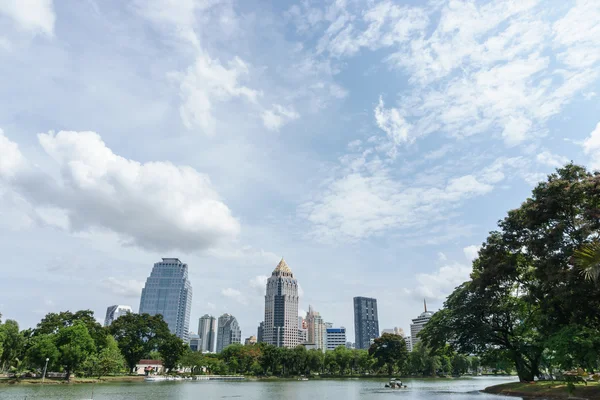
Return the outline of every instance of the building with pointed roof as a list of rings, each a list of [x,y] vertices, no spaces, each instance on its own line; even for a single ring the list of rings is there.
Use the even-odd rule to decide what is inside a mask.
[[[426,324],[432,317],[434,313],[427,310],[426,300],[424,298],[424,312],[422,313],[416,318],[412,320],[412,324],[410,326],[411,336],[410,347],[410,351],[412,351],[415,345],[420,342],[420,338],[418,336],[419,332],[424,328]]]
[[[299,344],[298,331],[298,283],[293,274],[283,257],[267,280],[265,300],[265,316],[263,329],[262,333],[264,342],[280,347],[295,347]]]

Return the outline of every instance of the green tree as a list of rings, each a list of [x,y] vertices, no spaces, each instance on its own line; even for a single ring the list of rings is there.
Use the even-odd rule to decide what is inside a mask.
[[[61,328],[56,335],[56,345],[59,351],[59,364],[63,366],[66,375],[64,379],[69,380],[72,372],[79,368],[84,361],[95,351],[95,345],[93,340],[88,331],[86,326],[83,322],[77,321],[71,326]]]
[[[600,333],[598,330],[579,325],[570,325],[564,327],[549,338],[547,346],[552,356],[552,362],[564,370],[572,370],[581,367],[593,373],[598,370],[600,359]]]
[[[49,313],[40,321],[34,330],[33,335],[56,334],[61,328],[73,326],[75,323],[80,322],[85,325],[96,346],[97,352],[106,346],[106,337],[107,333],[106,329],[96,321],[93,311],[89,310],[81,310],[74,313],[67,311],[56,313]]]
[[[590,174],[584,168],[570,164],[548,177],[547,181],[538,184],[530,197],[517,209],[509,211],[508,216],[499,222],[499,230],[490,234],[479,253],[479,258],[474,262],[471,280],[457,288],[446,300],[443,310],[437,313],[427,325],[421,335],[428,344],[435,347],[450,342],[463,354],[477,354],[486,359],[511,360],[521,380],[530,381],[540,374],[540,364],[543,360],[548,339],[565,326],[578,324],[595,329],[600,328],[600,298],[597,285],[583,276],[573,265],[578,250],[597,239],[600,228],[600,173]]]
[[[29,343],[29,347],[26,353],[26,359],[27,363],[36,368],[41,369],[46,365],[46,359],[49,359],[48,366],[50,369],[57,364],[59,357],[59,352],[55,342],[56,335],[48,335],[44,334],[33,337]]]
[[[470,363],[468,357],[464,355],[455,353],[452,358],[451,365],[452,363],[452,374],[459,376],[467,373],[470,367]]]
[[[200,373],[202,368],[206,366],[206,362],[205,358],[202,353],[198,351],[196,352],[189,349],[189,346],[185,352],[180,361],[181,366],[185,368],[189,368],[192,375],[196,375]]]
[[[376,359],[378,367],[386,367],[387,369],[388,375],[392,375],[395,369],[400,368],[401,370],[408,359],[408,352],[405,340],[399,335],[384,333],[382,336],[376,339],[369,349],[369,354]]]
[[[0,370],[6,370],[14,363],[17,358],[23,360],[25,340],[19,329],[19,326],[17,322],[13,320],[7,320],[0,328],[2,332],[3,339],[3,351],[0,357]]]
[[[158,346],[158,350],[162,356],[163,364],[166,370],[171,371],[177,367],[179,361],[185,352],[187,346],[180,338],[173,334],[170,334],[160,340]]]
[[[151,316],[148,314],[136,314],[130,313],[120,317],[111,324],[110,328],[110,332],[117,341],[119,348],[125,359],[130,372],[134,369],[139,360],[149,357],[152,351],[157,351],[162,341],[171,335],[167,324],[163,319],[161,315]]]
[[[97,357],[97,371],[96,373],[99,378],[106,375],[120,373],[125,367],[126,363],[115,339],[108,334],[105,340],[106,344],[104,348],[100,352]]]

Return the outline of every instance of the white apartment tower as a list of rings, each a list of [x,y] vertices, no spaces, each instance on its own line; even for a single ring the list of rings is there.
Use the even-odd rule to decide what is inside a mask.
[[[307,313],[306,318],[308,334],[308,343],[315,345],[317,349],[322,349],[320,350],[325,351],[326,347],[326,325],[323,319],[318,312],[316,312],[309,304],[309,310]]]
[[[286,347],[291,348],[295,347],[299,344],[298,325],[298,283],[289,267],[283,258],[273,271],[271,277],[267,280],[265,300],[265,315],[263,333],[263,341],[278,347]]]
[[[420,314],[417,318],[412,320],[412,324],[410,325],[411,337],[411,352],[416,344],[420,342],[420,338],[418,337],[418,333],[425,327],[426,323],[430,320],[434,313],[427,310],[426,302],[424,299],[424,312]]]

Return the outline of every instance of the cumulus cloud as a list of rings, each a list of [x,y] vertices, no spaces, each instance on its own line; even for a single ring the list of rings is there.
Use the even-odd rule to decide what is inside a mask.
[[[141,294],[142,289],[144,285],[144,282],[135,280],[128,280],[120,279],[113,277],[109,277],[102,280],[101,283],[103,287],[111,292],[116,295],[131,298],[139,298]]]
[[[259,295],[264,295],[265,293],[267,281],[269,277],[265,275],[259,275],[252,278],[249,282],[249,286]]]
[[[226,288],[221,291],[222,295],[226,297],[230,298],[241,304],[246,304],[247,302],[245,295],[243,294],[238,290],[231,288]]]
[[[56,134],[52,132],[38,135],[40,146],[59,168],[61,176],[55,177],[49,176],[36,169],[23,167],[21,162],[15,163],[16,156],[1,164],[2,177],[11,174],[9,186],[29,201],[34,208],[46,209],[46,218],[64,223],[67,218],[69,231],[80,232],[96,228],[108,230],[118,234],[125,243],[152,250],[162,251],[174,249],[185,251],[204,250],[236,236],[240,229],[239,224],[213,188],[209,177],[189,167],[174,165],[168,162],[154,162],[142,163],[124,158],[113,153],[95,132],[62,131]],[[15,155],[16,144],[7,146]],[[14,165],[22,165],[15,173]]]
[[[50,36],[54,36],[54,28],[56,17],[54,12],[52,0],[4,0],[0,2],[0,13],[12,19],[18,26],[21,30],[44,34]]]
[[[600,121],[595,128],[585,140],[583,144],[584,153],[590,157],[590,167],[594,169],[600,170]]]
[[[421,273],[416,276],[418,284],[414,292],[419,297],[424,297],[432,299],[441,300],[445,299],[457,286],[468,280],[471,272],[471,267],[457,263],[441,266],[437,271],[430,273]]]
[[[264,126],[268,129],[273,131],[277,131],[284,125],[291,121],[298,119],[300,116],[293,108],[289,107],[285,107],[278,104],[274,104],[272,108],[264,111],[261,116],[263,121]]]
[[[225,66],[217,59],[213,59],[204,52],[200,51],[194,63],[183,73],[173,73],[172,77],[179,83],[180,95],[182,102],[180,109],[180,115],[185,126],[190,129],[198,126],[207,135],[214,135],[217,127],[216,119],[213,114],[215,103],[225,102],[235,98],[242,98],[254,104],[261,92],[250,88],[240,83],[241,79],[249,73],[249,66],[239,57],[234,58]]]
[[[3,130],[0,128],[0,152],[3,154],[0,158],[0,177],[11,178],[25,166],[25,160],[17,144],[9,140],[4,134]]]
[[[482,246],[472,245],[471,245],[464,248],[463,247],[463,252],[468,261],[472,261],[476,259],[478,257],[478,253],[481,247]]]

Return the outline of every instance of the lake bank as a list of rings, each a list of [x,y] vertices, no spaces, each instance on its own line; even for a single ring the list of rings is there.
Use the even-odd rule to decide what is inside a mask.
[[[600,400],[600,384],[593,382],[588,382],[588,385],[578,384],[574,390],[573,394],[569,394],[566,382],[548,381],[550,382],[538,382],[530,383],[514,382],[491,386],[484,389],[483,392],[493,394],[518,397],[531,398],[562,399],[577,399]]]
[[[94,384],[111,383],[144,382],[144,376],[106,376],[108,377],[94,378],[72,378],[69,382],[61,378],[46,378],[42,384],[42,378],[25,378],[18,380],[11,378],[0,378],[0,385],[57,385],[64,384],[68,385],[71,384]]]

